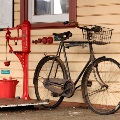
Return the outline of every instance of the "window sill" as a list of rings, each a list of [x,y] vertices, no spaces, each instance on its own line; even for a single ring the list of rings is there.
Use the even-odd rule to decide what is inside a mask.
[[[72,28],[76,26],[72,25],[66,26],[62,23],[64,22],[59,22],[57,23],[35,23],[31,24],[31,28],[34,29],[53,29],[66,28],[67,27],[68,28]]]

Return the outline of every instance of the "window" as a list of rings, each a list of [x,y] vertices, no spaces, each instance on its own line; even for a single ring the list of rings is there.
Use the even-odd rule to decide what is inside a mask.
[[[54,28],[59,27],[57,28],[63,27],[63,26],[62,22],[68,20],[72,20],[76,21],[76,0],[20,0],[20,9],[21,23],[25,20],[29,20],[31,22],[32,26],[33,29],[42,28]]]
[[[69,5],[69,0],[29,0],[28,5],[28,19],[29,19],[31,23],[38,22],[44,22],[48,23],[53,22],[58,22],[56,21],[60,22],[64,21],[69,20],[69,15],[68,11]]]

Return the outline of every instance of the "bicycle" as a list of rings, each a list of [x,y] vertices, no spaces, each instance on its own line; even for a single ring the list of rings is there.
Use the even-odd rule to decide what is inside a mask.
[[[83,37],[86,40],[82,41],[67,41],[72,35],[73,34],[69,31],[61,33],[53,33],[55,40],[60,41],[60,43],[56,55],[46,55],[39,62],[35,70],[33,81],[36,96],[38,100],[48,100],[50,104],[46,105],[42,105],[43,107],[48,108],[54,108],[60,105],[64,98],[65,97],[69,98],[73,96],[76,90],[80,87],[81,87],[82,95],[85,102],[89,108],[93,111],[98,114],[106,115],[111,114],[115,112],[119,109],[120,105],[119,100],[118,88],[116,89],[114,88],[119,86],[119,79],[115,78],[118,76],[119,77],[120,68],[120,64],[115,60],[112,58],[108,58],[104,56],[97,58],[96,59],[93,50],[93,44],[101,45],[105,45],[109,43],[108,41],[111,39],[113,29],[111,29],[99,26],[85,26],[81,27],[75,22],[74,22],[67,21],[63,23],[66,25],[67,24],[74,23],[77,28],[82,29]],[[71,78],[68,62],[67,58],[66,49],[67,48],[78,46],[84,46],[84,48],[86,44],[89,46],[90,56],[88,61],[83,69],[78,76],[75,82],[72,81]],[[63,62],[60,58],[61,52],[63,49],[63,51],[65,62]],[[82,76],[82,80],[80,85],[77,85],[77,84]]]

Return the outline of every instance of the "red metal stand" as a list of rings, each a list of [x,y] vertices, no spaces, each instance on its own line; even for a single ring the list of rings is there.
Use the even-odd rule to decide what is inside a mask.
[[[20,52],[15,51],[14,53],[19,59],[21,63],[23,70],[23,94],[21,98],[22,99],[29,100],[30,99],[28,89],[28,55],[30,54],[26,53]]]
[[[22,99],[26,100],[30,100],[28,89],[28,58],[30,51],[30,31],[31,25],[29,21],[24,21],[23,24],[13,28],[7,28],[6,36],[6,40],[10,49],[9,48],[9,52],[13,53],[12,52],[19,58],[19,59],[21,63],[23,70],[23,94],[21,98]],[[9,40],[21,40],[22,42],[22,50],[20,51],[13,51],[13,50],[10,44],[9,45]],[[18,36],[16,37],[11,37],[11,33],[10,30],[15,30],[16,28],[18,32]],[[22,37],[19,37],[19,30],[23,31],[22,32]]]

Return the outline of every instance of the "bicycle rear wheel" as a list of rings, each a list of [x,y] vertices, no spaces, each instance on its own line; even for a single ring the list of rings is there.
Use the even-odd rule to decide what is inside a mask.
[[[61,101],[62,102],[64,98],[63,96],[60,96],[52,92],[46,88],[45,87],[43,83],[46,78],[48,78],[49,73],[53,62],[54,61],[53,67],[51,72],[50,74],[50,78],[56,78],[67,79],[67,73],[65,67],[63,63],[60,59],[55,57],[56,56],[47,56],[45,57],[41,60],[40,61],[37,66],[35,70],[33,82],[34,82],[35,93],[37,98],[37,100],[48,100],[49,102],[50,103],[46,105],[42,105],[43,107],[48,108],[54,108],[60,105]]]
[[[111,114],[115,112],[119,109],[120,97],[120,64],[115,60],[111,58],[102,57],[102,58],[96,60],[93,64],[88,67],[84,75],[82,82],[82,93],[83,97],[89,108],[93,111],[98,114],[106,115]]]

